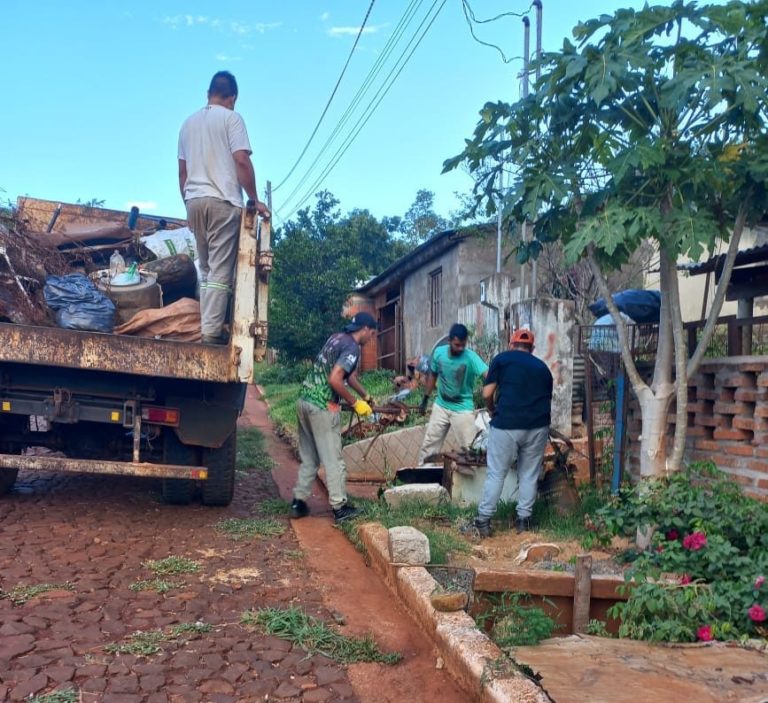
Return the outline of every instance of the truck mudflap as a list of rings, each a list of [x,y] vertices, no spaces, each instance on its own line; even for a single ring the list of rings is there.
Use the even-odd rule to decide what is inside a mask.
[[[74,459],[51,456],[27,456],[15,454],[0,454],[0,469],[15,469],[39,471],[138,476],[160,478],[206,480],[208,476],[208,471],[206,467],[140,462],[132,462]]]

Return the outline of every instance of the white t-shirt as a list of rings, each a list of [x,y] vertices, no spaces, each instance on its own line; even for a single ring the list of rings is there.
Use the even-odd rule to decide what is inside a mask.
[[[244,121],[238,113],[219,105],[208,105],[188,118],[182,126],[179,137],[178,158],[186,162],[187,178],[184,190],[184,201],[207,196],[227,201],[238,207],[243,207],[242,190],[238,181],[233,153],[242,150],[252,153]]]

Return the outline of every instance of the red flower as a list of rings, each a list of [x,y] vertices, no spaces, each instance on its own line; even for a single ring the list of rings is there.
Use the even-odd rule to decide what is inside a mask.
[[[766,613],[762,606],[755,604],[748,609],[748,614],[750,618],[753,622],[762,622],[766,620]]]
[[[687,585],[691,583],[692,581],[692,577],[687,574],[683,574],[679,581],[680,585]]]
[[[675,529],[671,529],[666,532],[665,536],[668,541],[673,541],[678,539],[679,538],[679,534],[677,530]]]
[[[684,548],[693,551],[698,551],[707,545],[707,539],[705,533],[698,531],[685,536],[682,543]]]
[[[703,625],[697,629],[697,636],[698,640],[705,642],[712,641],[714,638],[711,625]]]
[[[755,579],[754,586],[755,589],[759,589],[765,582],[766,581],[766,577],[762,575],[760,575]]]
[[[655,551],[658,553],[662,553],[664,550],[664,546],[660,544],[655,547]]]

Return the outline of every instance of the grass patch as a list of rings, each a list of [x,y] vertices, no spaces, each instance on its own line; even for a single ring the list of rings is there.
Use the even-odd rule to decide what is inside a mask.
[[[273,537],[282,535],[285,531],[286,527],[284,524],[273,518],[231,518],[220,521],[216,526],[216,530],[228,535],[236,540],[245,540],[252,539],[256,537]]]
[[[43,593],[51,591],[62,590],[73,591],[74,587],[69,583],[52,584],[46,583],[38,584],[24,586],[19,584],[9,591],[4,591],[0,590],[0,599],[7,599],[11,601],[16,605],[21,605],[25,603],[29,600]]]
[[[265,437],[259,429],[252,428],[240,428],[238,431],[236,453],[236,472],[244,474],[251,470],[264,471],[270,471],[273,467],[274,463],[271,457],[265,449]]]
[[[589,516],[594,516],[599,509],[608,503],[610,496],[606,491],[588,485],[584,485],[579,488],[581,500],[579,508],[567,516],[558,515],[555,508],[538,500],[533,511],[534,518],[546,538],[550,538],[554,541],[577,541],[587,550],[594,548],[601,542],[600,538]]]
[[[80,694],[74,689],[71,688],[53,692],[46,694],[38,695],[28,699],[29,703],[79,703],[80,699]]]
[[[431,564],[447,564],[451,553],[468,553],[471,549],[471,544],[460,534],[460,528],[475,516],[475,507],[460,507],[449,502],[441,503],[437,505],[429,505],[416,501],[405,502],[396,508],[391,508],[382,501],[368,501],[360,499],[354,502],[361,510],[361,516],[355,520],[342,523],[341,529],[359,550],[363,552],[362,545],[357,535],[357,527],[360,522],[376,521],[388,529],[397,526],[412,526],[424,533],[429,539]]]
[[[147,591],[154,591],[160,594],[166,593],[172,589],[181,587],[185,585],[185,583],[180,581],[170,581],[159,578],[148,580],[140,580],[129,585],[129,589],[136,592]]]
[[[199,622],[181,623],[165,630],[139,631],[128,636],[124,642],[107,644],[104,650],[113,654],[128,654],[136,656],[149,656],[161,652],[163,643],[174,642],[190,639],[185,635],[196,635],[210,632],[212,627],[209,623]]]
[[[484,599],[490,606],[475,618],[479,627],[484,630],[490,624],[490,637],[501,649],[519,646],[531,646],[551,637],[557,625],[541,608],[527,604],[530,599],[529,594],[516,592],[506,592],[499,595],[489,595]],[[551,605],[551,601],[546,602]]]
[[[339,633],[320,620],[306,614],[303,610],[296,608],[281,609],[267,608],[254,611],[246,611],[240,620],[243,624],[258,627],[267,634],[288,640],[311,654],[320,653],[342,664],[349,664],[359,662],[377,662],[392,665],[400,661],[403,655],[397,653],[385,653],[381,652],[370,634],[363,638],[349,637]]]
[[[300,549],[293,549],[291,550],[287,550],[283,552],[283,556],[290,559],[303,560],[306,556],[304,551]]]
[[[161,560],[151,560],[143,563],[144,567],[150,569],[157,577],[199,572],[200,568],[200,563],[185,557],[175,556],[170,556]]]
[[[258,512],[266,516],[286,516],[290,508],[290,503],[280,498],[267,498],[261,501],[257,506]]]

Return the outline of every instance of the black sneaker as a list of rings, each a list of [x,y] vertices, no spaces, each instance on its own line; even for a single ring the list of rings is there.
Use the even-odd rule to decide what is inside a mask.
[[[515,523],[516,531],[518,534],[529,531],[535,531],[535,525],[531,517],[518,517]]]
[[[297,519],[305,517],[309,514],[309,509],[305,501],[298,499],[294,499],[291,504],[290,509],[290,514],[292,518]]]
[[[346,503],[338,509],[333,510],[334,517],[336,525],[343,522],[354,518],[360,515],[361,511],[350,503]]]
[[[479,534],[480,538],[486,538],[491,536],[492,532],[490,519],[484,519],[480,517],[476,517],[473,524]]]

